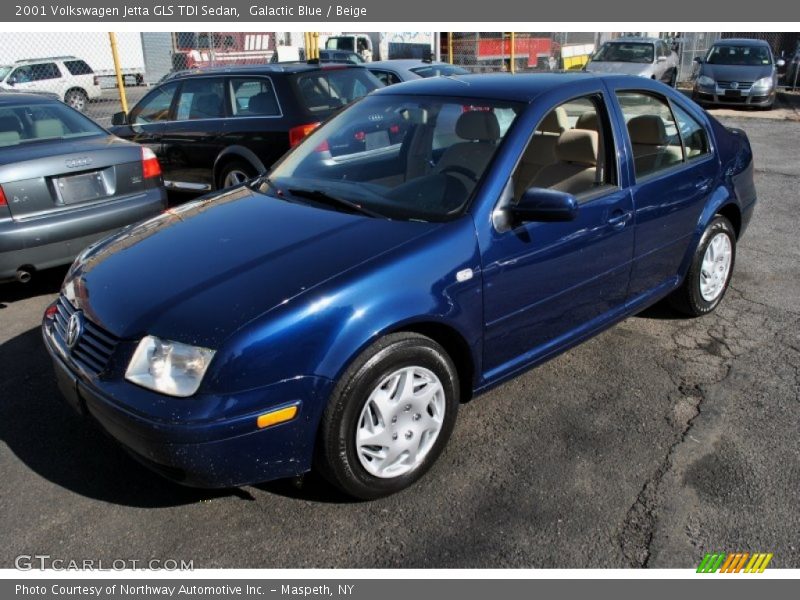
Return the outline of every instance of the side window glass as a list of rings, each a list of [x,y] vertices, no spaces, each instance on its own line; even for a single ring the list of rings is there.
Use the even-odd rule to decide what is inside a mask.
[[[131,112],[130,122],[133,124],[145,124],[155,122],[168,120],[170,118],[169,111],[178,86],[177,81],[163,86],[155,90],[152,94],[147,97],[136,107]]]
[[[626,123],[626,127],[631,144],[637,179],[666,169],[683,161],[681,141],[676,124],[669,106],[663,98],[640,92],[631,92],[623,91],[616,94]]]
[[[231,78],[230,84],[231,97],[233,101],[233,114],[237,116],[277,116],[281,114],[276,96],[270,80],[262,78]]]
[[[689,160],[695,157],[704,155],[710,153],[710,148],[705,128],[686,112],[678,106],[673,103],[673,110],[677,121],[684,147],[686,159]]]
[[[223,79],[216,79],[199,78],[185,80],[182,87],[176,110],[176,121],[201,119],[220,118],[225,116],[224,99],[225,97]]]
[[[513,176],[514,194],[515,201],[519,201],[526,190],[532,187],[554,189],[575,195],[579,201],[592,195],[599,190],[616,186],[616,168],[614,160],[613,141],[608,116],[600,96],[588,96],[566,102],[552,109],[537,126]]]

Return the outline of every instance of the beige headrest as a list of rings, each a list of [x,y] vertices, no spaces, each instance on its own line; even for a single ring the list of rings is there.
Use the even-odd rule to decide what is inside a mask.
[[[462,114],[456,122],[455,131],[457,136],[466,140],[495,141],[500,138],[500,128],[496,116],[490,111],[475,111],[471,110]]]
[[[64,130],[62,122],[58,119],[42,119],[34,122],[34,136],[37,138],[41,138],[60,137],[64,135]]]
[[[597,131],[572,129],[565,132],[560,136],[555,148],[555,156],[558,161],[574,163],[590,166],[596,166],[597,162],[598,148],[598,135]]]
[[[575,128],[578,129],[599,131],[598,118],[596,112],[592,111],[588,111],[581,114],[578,118],[576,122]]]
[[[567,113],[563,107],[559,106],[545,116],[537,129],[539,132],[560,134],[569,129],[569,125]]]
[[[627,126],[632,144],[657,145],[664,145],[667,141],[666,130],[662,119],[656,115],[643,115],[632,118],[628,123]]]

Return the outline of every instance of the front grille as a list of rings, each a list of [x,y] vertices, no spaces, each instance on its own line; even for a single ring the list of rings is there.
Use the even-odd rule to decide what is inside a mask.
[[[110,360],[119,340],[114,336],[84,317],[84,325],[83,332],[75,346],[69,351],[73,360],[81,365],[88,372],[95,375],[102,373],[108,368]],[[76,309],[72,305],[64,296],[60,296],[56,304],[57,310],[54,322],[54,331],[63,343],[66,338],[67,323]]]
[[[752,86],[754,82],[750,81],[737,81],[737,89],[742,90],[748,90]],[[733,89],[731,86],[732,81],[717,81],[717,84],[720,89]]]

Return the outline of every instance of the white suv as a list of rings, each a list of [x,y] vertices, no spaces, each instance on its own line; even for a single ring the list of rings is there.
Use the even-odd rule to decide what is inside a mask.
[[[18,91],[41,92],[56,93],[65,103],[78,110],[83,111],[89,100],[96,100],[101,98],[102,93],[98,78],[86,62],[73,56],[56,57],[16,61],[13,65],[0,66],[0,88],[13,89]]]

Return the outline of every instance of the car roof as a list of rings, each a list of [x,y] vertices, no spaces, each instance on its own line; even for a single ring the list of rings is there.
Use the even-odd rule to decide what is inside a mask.
[[[28,104],[49,104],[59,101],[48,97],[37,94],[18,92],[13,92],[11,93],[0,93],[0,106],[5,106],[11,104],[18,104],[21,102]]]
[[[382,68],[394,68],[407,69],[415,67],[444,65],[448,66],[459,67],[459,65],[452,65],[449,63],[438,61],[426,61],[419,59],[395,59],[391,60],[377,61],[366,63],[367,68],[377,67]]]
[[[298,62],[270,63],[265,63],[250,65],[241,65],[218,67],[210,67],[187,70],[176,74],[169,78],[170,81],[204,75],[235,74],[258,74],[262,73],[273,74],[290,74],[320,70],[332,70],[346,68],[363,68],[363,65],[345,63],[327,64],[318,64],[296,61]]]
[[[736,45],[745,46],[763,46],[770,47],[769,43],[763,40],[754,39],[746,38],[729,38],[727,39],[722,39],[718,40],[713,43],[714,46]]]
[[[408,93],[424,95],[472,98],[500,99],[510,101],[528,102],[543,92],[559,87],[566,87],[573,83],[599,78],[618,78],[620,75],[603,75],[578,71],[563,71],[565,72],[516,74],[506,73],[496,73],[468,75],[444,76],[418,79],[397,84],[376,90],[371,94],[403,94]],[[632,79],[641,80],[641,78],[626,76]]]
[[[607,41],[607,43],[655,43],[661,41],[665,41],[659,38],[649,37],[641,37],[630,36],[626,37],[622,37]]]

